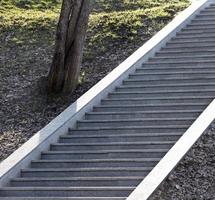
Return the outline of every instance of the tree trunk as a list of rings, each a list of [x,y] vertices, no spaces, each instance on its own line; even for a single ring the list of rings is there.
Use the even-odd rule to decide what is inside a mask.
[[[86,34],[90,11],[90,0],[63,0],[60,17],[58,24],[56,38],[55,51],[53,59],[48,78],[48,93],[68,92],[72,92],[77,86],[80,69],[80,67],[82,60],[84,42]]]

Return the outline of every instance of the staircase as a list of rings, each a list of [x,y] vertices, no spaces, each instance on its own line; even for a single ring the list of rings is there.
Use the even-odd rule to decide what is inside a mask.
[[[215,4],[211,4],[203,10],[185,27],[159,51],[125,80],[122,85],[109,94],[107,98],[102,100],[100,105],[95,106],[91,112],[86,113],[85,118],[78,121],[75,129],[70,129],[66,135],[60,136],[59,141],[51,145],[49,151],[41,152],[40,160],[32,160],[31,167],[21,170],[19,177],[11,179],[7,187],[0,188],[0,199],[23,200],[125,200],[128,196],[169,150],[215,97]]]

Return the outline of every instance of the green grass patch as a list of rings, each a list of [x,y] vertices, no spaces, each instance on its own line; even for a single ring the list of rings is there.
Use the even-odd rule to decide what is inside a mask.
[[[0,15],[0,33],[1,37],[6,37],[6,41],[10,44],[18,44],[23,43],[27,44],[32,43],[37,43],[43,41],[48,44],[49,42],[53,43],[53,39],[54,39],[53,35],[55,35],[58,14],[52,11],[48,10],[43,11],[33,10],[19,9],[15,7],[15,8],[9,10],[7,9],[3,10]]]
[[[88,58],[92,58],[96,55],[104,53],[120,43],[127,43],[150,37],[160,29],[180,11],[187,7],[189,3],[187,0],[157,0],[153,1],[149,0],[95,0],[94,9],[90,17],[87,41],[85,48],[85,56]],[[49,45],[54,43],[55,33],[57,23],[60,10],[61,0],[2,0],[0,3],[0,36],[5,39],[5,41],[12,45],[27,44],[37,44],[44,43]]]
[[[88,54],[88,56],[93,58],[95,50],[97,54],[101,53],[102,54],[111,49],[115,45],[122,43],[127,43],[134,42],[138,40],[144,40],[149,38],[153,35],[168,23],[176,14],[178,12],[186,8],[188,5],[186,1],[181,2],[177,1],[170,3],[162,1],[156,1],[150,4],[149,5],[149,1],[138,1],[124,0],[125,4],[123,8],[122,4],[120,4],[120,11],[105,12],[93,13],[90,18],[89,27],[88,33],[89,33],[86,50]],[[147,2],[145,6],[147,8],[141,8],[142,2]],[[95,47],[93,52],[89,50]],[[106,3],[105,6],[110,5]]]
[[[180,5],[184,4],[188,5],[189,4],[189,0],[148,0],[95,0],[94,8],[94,12],[104,12],[123,11],[129,10],[146,9],[150,9],[154,7],[158,7],[170,4],[173,5]]]
[[[60,8],[61,0],[1,0],[0,5],[0,6],[9,9],[15,8],[26,9],[30,9],[43,10],[48,9],[55,10]]]

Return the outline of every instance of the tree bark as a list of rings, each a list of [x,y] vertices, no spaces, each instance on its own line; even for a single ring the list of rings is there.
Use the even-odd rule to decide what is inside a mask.
[[[48,93],[70,92],[74,91],[77,85],[80,70],[80,66],[82,61],[84,42],[86,35],[87,28],[91,6],[90,0],[63,0],[60,17],[58,24],[56,38],[55,51],[52,63],[48,77]]]

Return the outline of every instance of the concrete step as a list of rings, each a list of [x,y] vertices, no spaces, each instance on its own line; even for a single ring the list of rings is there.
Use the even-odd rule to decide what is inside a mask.
[[[210,4],[210,6],[205,8],[205,10],[214,10],[215,12],[215,8],[213,3],[211,6]]]
[[[87,149],[80,145],[81,147],[79,152],[76,148],[70,148],[74,146],[70,145],[69,144],[70,151],[64,148],[69,145],[61,145],[61,146],[63,150],[59,149],[55,151],[42,152],[41,157],[41,159],[45,160],[49,160],[70,159],[93,159],[114,158],[161,158],[167,153],[169,149],[158,149],[157,150],[157,146],[160,147],[160,146],[169,147],[174,144],[170,141],[167,141],[159,143],[164,143],[162,145],[157,142],[150,142],[156,144],[152,146],[156,149],[138,149],[146,143],[144,142],[135,142],[129,143],[125,143],[130,145],[123,145],[119,142],[118,141],[119,147],[115,148],[117,147],[113,145],[107,145],[107,143],[105,142],[101,144],[104,144],[104,148],[99,145],[97,145],[99,143],[92,143],[96,145],[96,146],[94,151],[93,150],[87,151]],[[107,149],[113,147],[114,150],[104,150],[102,149]],[[133,144],[137,144],[136,148],[133,147]],[[128,150],[127,150],[124,146],[128,146]],[[88,147],[90,143],[86,143]],[[149,143],[145,145],[151,145]],[[123,150],[120,149],[122,148]]]
[[[211,72],[206,72],[198,70],[199,71],[191,72],[174,72],[156,73],[152,73],[154,72],[149,73],[145,72],[146,73],[137,73],[137,72],[130,75],[129,76],[130,79],[137,79],[148,80],[159,79],[161,80],[171,78],[205,78],[212,76],[212,75],[215,76],[215,71]],[[190,62],[194,62],[196,61],[192,61]],[[164,60],[163,64],[165,62]],[[174,63],[173,64],[174,66]]]
[[[107,176],[105,177],[130,176],[141,176],[139,175],[146,176],[152,169],[152,167],[130,167],[126,168],[120,167],[113,167],[111,168],[103,167],[101,168],[79,168],[81,169],[75,168],[68,168],[62,169],[56,168],[58,169],[53,168],[47,169],[39,169],[35,168],[23,169],[21,172],[21,177],[100,177]]]
[[[189,56],[196,55],[194,56],[201,55],[199,56],[204,55],[214,55],[215,53],[215,49],[213,50],[209,50],[203,51],[200,49],[196,49],[195,51],[191,51],[175,50],[163,50],[157,53],[156,52],[156,57],[162,57],[167,56],[171,57],[176,56]],[[211,66],[205,69],[207,70],[208,68],[210,69],[213,67]],[[186,69],[186,67],[183,68]],[[189,67],[188,69],[190,69]],[[195,67],[194,68],[195,70]]]
[[[184,66],[180,67],[181,66],[173,67],[162,67],[162,66],[157,68],[147,67],[143,67],[136,70],[137,73],[160,73],[158,74],[163,73],[175,73],[173,72],[178,73],[184,73],[189,72],[187,73],[202,71],[204,70],[206,72],[213,72],[215,71],[215,67],[210,66],[210,67],[193,66],[189,67],[182,67]],[[169,83],[167,86],[171,86]],[[146,86],[148,86],[147,83]],[[197,83],[200,84],[202,83]],[[153,84],[152,87],[154,86]],[[174,85],[173,83],[172,85]]]
[[[215,15],[212,15],[208,14],[206,15],[200,15],[196,16],[196,18],[194,19],[199,20],[197,19],[204,20],[215,20]]]
[[[173,37],[171,41],[174,42],[189,42],[187,41],[192,42],[215,42],[215,34],[213,34],[213,36],[206,34],[199,34],[195,36],[193,34],[192,37],[186,36],[187,35],[183,36],[185,35],[175,37],[174,39]],[[207,54],[204,56],[209,56],[211,55],[207,55]]]
[[[199,19],[202,20],[200,19],[205,20],[211,20],[215,19],[215,15],[213,14],[199,14],[195,16],[196,21],[197,20]]]
[[[113,133],[116,134],[138,133],[157,133],[158,131],[158,130],[163,133],[176,132],[180,132],[187,131],[185,130],[189,127],[186,125],[166,125],[164,126],[158,125],[156,126],[132,126],[134,127],[126,126],[122,127],[102,128],[95,127],[93,128],[69,129],[69,134],[85,134],[89,135],[96,134],[104,135]]]
[[[121,152],[117,153],[117,150],[124,150],[126,151],[130,149],[151,149],[155,148],[160,149],[166,149],[171,147],[174,145],[175,141],[153,141],[133,142],[111,142],[97,143],[99,142],[91,143],[73,143],[69,140],[65,140],[64,143],[60,143],[52,144],[51,146],[51,150],[54,151],[62,151],[62,153],[58,152],[60,156],[61,155],[61,153],[64,157],[63,152],[67,158],[66,152],[68,152],[68,156],[71,153],[67,151],[76,151],[77,155],[82,153],[79,151],[84,151],[82,154],[86,153],[85,151],[94,151],[92,152],[92,156],[95,154],[101,154],[102,156],[107,155],[109,155],[110,151],[110,155],[114,156],[114,154],[109,150],[113,150],[116,151],[115,155],[123,154],[124,151],[119,151]],[[59,157],[55,159],[57,159],[64,158],[60,157]]]
[[[127,79],[123,81],[123,85],[145,85],[143,84],[152,85],[169,84],[175,84],[184,82],[182,83],[186,84],[191,83],[197,83],[195,84],[202,83],[213,83],[215,80],[215,76],[211,75],[213,76],[209,75],[211,76],[203,77],[199,77],[195,78],[195,77],[190,78],[184,77],[173,78],[169,78],[161,80],[158,78],[154,78],[150,80],[143,80],[139,78],[135,79]],[[150,66],[148,65],[144,65],[143,68],[147,68]],[[164,67],[162,64],[160,67]],[[158,66],[160,65],[157,65],[154,67]]]
[[[207,9],[205,7],[205,9],[200,11],[200,13],[206,14],[204,13],[210,13],[214,14],[213,8]],[[209,8],[209,6],[207,7]],[[212,9],[212,11],[210,10]],[[211,6],[210,5],[210,7],[211,7]],[[212,7],[213,7],[213,6],[212,5]]]
[[[194,31],[192,32],[196,31],[207,32],[211,30],[214,30],[215,28],[213,27],[209,27],[202,29],[202,27],[194,27],[196,26],[191,27],[193,26],[189,27],[188,26],[183,28],[182,28],[180,32],[189,31]]]
[[[215,27],[215,23],[204,23],[206,24],[202,23],[198,23],[200,24],[189,24],[185,27],[191,28],[189,27],[193,28],[194,26],[196,28],[200,28],[205,29],[203,28],[207,29],[214,28]]]
[[[125,186],[132,187],[136,186],[146,177],[142,176],[137,176],[133,177],[132,176],[128,177],[67,177],[59,178],[61,177],[55,178],[57,177],[51,178],[53,177],[45,178],[20,178],[12,179],[11,182],[11,186],[14,187],[78,187],[86,187],[90,185],[92,187],[123,187]]]
[[[159,124],[162,125],[166,125],[170,124],[177,125],[189,124],[193,122],[196,119],[194,118],[168,118],[164,119],[158,118],[148,118],[143,119],[139,118],[140,119],[127,119],[121,120],[123,119],[115,120],[81,120],[77,122],[77,128],[97,127],[110,127],[129,126],[141,126],[145,125],[147,126],[151,126]]]
[[[191,48],[200,47],[198,48],[207,47],[213,47],[214,49],[215,45],[215,42],[203,42],[205,41],[201,42],[202,41],[194,42],[188,42],[190,41],[182,42],[173,42],[171,41],[165,44],[167,45],[164,47],[182,48],[187,48],[187,47]]]
[[[167,56],[161,57],[153,57],[148,59],[148,62],[161,62],[159,63],[166,62],[164,63],[169,62],[191,62],[195,61],[196,62],[200,61],[201,62],[210,60],[214,60],[215,59],[215,55],[195,56],[196,55],[190,56],[186,55],[188,56],[178,56],[174,57],[170,56],[172,57]],[[215,40],[214,43],[215,45]]]
[[[211,90],[198,90],[200,91],[194,90],[187,90],[183,89],[185,90],[180,90],[176,91],[172,90],[165,91],[145,92],[113,92],[109,94],[109,98],[152,98],[150,97],[157,98],[164,97],[167,95],[171,97],[183,97],[188,95],[199,96],[215,96],[215,89]],[[163,110],[164,107],[160,106],[156,107],[152,106],[153,107],[141,107],[142,110],[140,111],[147,111],[151,110],[153,111],[157,109],[162,110]],[[169,107],[170,109],[168,110],[180,110],[181,107],[182,107],[182,111],[184,109],[192,109],[194,108],[183,107],[183,106],[178,106],[176,109],[176,106],[172,106],[174,107]],[[100,109],[100,108],[95,111],[99,112],[103,112],[103,109]],[[117,111],[113,109],[105,109],[105,110],[110,112],[111,110],[113,111]],[[119,111],[125,111],[127,110],[123,108],[122,110],[120,109],[116,110]],[[137,109],[132,108],[130,111],[137,111]],[[193,107],[201,109],[202,107],[195,106]],[[165,109],[168,109],[168,107],[165,107]]]
[[[198,39],[197,41],[206,41],[207,43],[207,40],[214,40],[215,36],[214,32],[211,30],[215,30],[215,29],[211,29],[205,30],[204,31],[200,29],[201,30],[188,30],[190,29],[186,30],[187,29],[183,30],[177,33],[175,37],[174,37],[169,41],[177,41],[177,39],[181,40],[185,39],[186,41],[186,39],[192,41]]]
[[[214,21],[213,20],[213,19],[208,20],[206,21],[202,19],[194,19],[188,24],[191,25],[197,25],[195,24],[200,25],[215,25]],[[215,13],[215,10],[214,11]]]
[[[214,15],[214,13],[215,15],[214,10],[208,10],[204,9],[206,10],[202,10],[201,9],[200,14],[206,14],[209,15],[207,14]]]
[[[211,61],[207,60],[209,61],[200,62],[202,61],[196,61],[198,62],[193,61],[189,62],[185,61],[187,62],[180,61],[176,62],[171,61],[173,62],[149,62],[143,63],[142,67],[150,67],[154,68],[155,66],[155,68],[160,67],[182,67],[187,66],[188,68],[194,66],[211,67],[213,66],[214,68],[215,62]]]
[[[170,65],[170,62],[166,62],[166,66],[164,62],[154,62],[150,66],[151,62],[148,62],[145,64],[140,68],[136,69],[136,70],[134,73],[130,74],[129,78],[133,76],[143,75],[143,74],[151,76],[174,75],[176,75],[180,76],[182,74],[190,75],[191,74],[197,75],[203,73],[201,74],[209,75],[215,72],[215,67],[211,65],[209,66],[204,66],[204,63],[201,65],[194,66],[192,65],[186,67],[186,64],[179,66],[181,65],[174,65],[173,61],[172,60],[172,65]],[[167,84],[169,85],[180,84],[176,82],[177,83]],[[152,87],[154,87],[157,85],[153,84]],[[158,72],[155,70],[160,70],[160,72]],[[197,83],[199,84],[202,82],[200,81]],[[149,86],[149,84],[147,85],[146,83],[146,86]],[[203,70],[206,69],[205,71]]]
[[[186,44],[195,45],[193,46],[198,45],[205,45],[214,43],[215,40],[213,40],[215,39],[210,37],[208,40],[208,41],[201,40],[197,41],[187,40],[189,41],[181,41],[173,40],[173,39],[166,43],[168,45],[188,45]],[[181,38],[181,36],[176,36],[176,40],[178,37]],[[193,36],[193,38],[197,38],[195,37]]]
[[[212,22],[213,24],[214,20],[215,19],[211,18],[205,19],[201,17],[199,18],[200,17],[196,18],[196,17],[192,20],[191,21],[192,25],[194,22],[194,24],[199,22],[202,23],[211,23]],[[215,10],[214,9],[214,11],[215,11]]]
[[[166,97],[156,98],[136,98],[112,99],[108,98],[101,101],[101,105],[128,105],[152,104],[172,103],[200,103],[198,102],[205,103],[210,103],[214,97],[215,96],[200,97],[202,96],[191,97],[193,96],[188,96],[186,97],[181,98],[179,97],[174,97],[170,98]],[[130,117],[133,119],[134,117],[135,116]],[[139,117],[135,117],[135,119],[137,118]],[[101,118],[99,119],[104,119],[102,118]],[[128,118],[129,120],[129,117]]]
[[[91,143],[99,142],[103,143],[105,142],[109,143],[116,142],[138,142],[143,141],[141,142],[148,141],[175,141],[183,134],[175,132],[177,133],[146,133],[142,134],[138,133],[134,134],[122,134],[118,135],[114,134],[101,135],[97,134],[91,135],[65,135],[60,137],[60,139],[63,142],[70,140],[68,141],[75,143],[82,143],[93,142]]]
[[[140,85],[135,85],[137,86],[131,85],[122,85],[116,88],[116,91],[122,92],[125,91],[145,91],[143,92],[152,91],[156,91],[160,92],[163,91],[174,90],[176,91],[185,89],[190,90],[198,90],[196,89],[202,90],[207,89],[211,89],[215,88],[215,83],[211,83],[189,84],[191,85],[184,83],[179,83],[175,84],[163,84],[159,86],[157,85],[150,85],[152,86],[144,85],[146,86]],[[160,72],[160,74],[184,74],[187,73],[183,71],[179,72],[171,71],[165,70],[167,71]],[[144,74],[144,72],[145,71],[141,69],[136,72],[139,73]],[[157,73],[152,70],[152,72],[145,72],[146,73]],[[193,72],[186,72],[188,73],[196,73],[199,71],[195,71]]]
[[[189,41],[190,40],[186,41],[183,41],[171,40],[168,42],[167,42],[165,47],[173,47],[177,48],[182,47],[191,47],[189,48],[193,47],[191,48],[198,47],[213,47],[215,46],[214,42],[214,38],[211,38],[209,42],[198,40],[200,41],[191,41],[193,40]],[[181,36],[177,36],[175,37],[184,38]],[[193,36],[193,38],[198,38],[194,36]]]
[[[214,34],[215,28],[204,29],[196,28],[186,28],[188,29],[183,29],[175,35],[177,36],[173,38],[182,37],[188,37],[192,38],[201,37],[214,37]]]
[[[180,104],[164,104],[138,105],[118,105],[102,106],[102,105],[94,107],[93,111],[98,112],[111,112],[132,111],[130,112],[137,111],[155,111],[162,110],[160,111],[169,110],[185,110],[189,109],[193,110],[198,109],[204,109],[207,105],[208,104],[196,103],[197,104],[192,103],[188,104],[189,103],[182,103]],[[138,125],[140,124],[138,123],[137,123]],[[141,125],[141,122],[140,123]]]
[[[91,168],[106,167],[104,168],[111,167],[154,167],[160,160],[160,158],[141,158],[133,159],[135,158],[129,159],[125,159],[119,158],[121,159],[96,159],[76,160],[33,160],[31,164],[32,169],[33,168],[65,168]]]
[[[191,37],[191,33],[195,34],[196,35],[199,33],[206,33],[210,34],[214,33],[215,28],[212,27],[212,28],[203,29],[194,27],[185,27],[187,28],[182,28],[181,31],[177,32],[176,35],[186,35]]]
[[[171,97],[175,97],[191,96],[215,96],[215,90],[199,90],[201,91],[193,90],[187,90],[183,91],[183,90],[178,91],[170,90],[168,91],[158,92],[152,93],[154,92],[113,92],[109,94],[109,97],[112,98],[140,98],[149,97],[147,98],[153,97],[157,97],[159,98],[168,95]],[[153,106],[146,108],[148,107],[138,107],[138,109],[144,109],[140,111],[154,111],[157,109],[159,109],[159,111],[163,111],[164,109],[173,110],[186,110],[184,109],[182,104],[182,106],[176,106],[168,107],[156,106],[158,107]],[[116,106],[117,110],[113,110],[116,108],[109,109],[105,108],[99,108],[93,111],[99,112],[103,112],[105,109],[105,112],[118,112],[123,111],[123,112],[127,111],[123,108],[124,109],[118,109]],[[187,105],[186,109],[196,109],[201,109],[202,107],[195,106],[192,108],[188,108],[188,106]],[[129,111],[131,112],[138,111],[138,110],[132,107]],[[182,109],[179,108],[183,107],[182,108]]]
[[[100,196],[113,197],[117,196],[120,197],[125,197],[129,195],[135,188],[136,187],[2,187],[4,188],[0,188],[0,196],[3,197],[5,196],[10,197],[72,197],[70,196],[77,197],[75,196],[82,197],[86,197],[90,196],[94,197],[102,197]]]
[[[183,46],[185,45],[173,45],[165,46],[160,50],[175,50],[179,51],[177,50],[182,51],[182,50],[187,51],[191,51],[189,52],[195,51],[201,49],[202,51],[213,50],[215,49],[215,45],[213,44],[208,45],[204,45],[198,46],[200,45],[192,46],[188,44],[189,45]]]
[[[125,197],[1,197],[1,200],[124,200],[127,198]]]
[[[187,68],[192,67],[207,67],[205,68],[210,67],[214,67],[215,62],[212,62],[206,61],[204,62],[184,62],[186,63],[180,62],[168,62],[164,63],[158,62],[147,62],[142,65],[143,68],[148,67],[154,68],[167,67],[167,68],[170,67],[174,68],[187,67]]]
[[[160,124],[160,125],[171,124],[182,125],[192,123],[195,118],[187,118],[183,117],[185,118],[167,118],[163,119],[159,118],[147,118],[143,119],[141,118],[131,119],[127,119],[103,120],[83,120],[78,122],[77,126],[78,128],[97,127],[118,127],[123,125],[128,126],[134,126],[143,125],[150,126]]]
[[[191,25],[215,25],[215,23],[213,19],[206,20],[202,19],[193,19],[190,24]],[[214,11],[215,13],[215,10]]]
[[[205,52],[209,52],[213,51],[214,53],[215,49],[215,46],[208,46],[208,49],[206,46],[202,46],[200,50],[200,48],[197,48],[197,46],[191,47],[193,46],[189,47],[191,46],[186,47],[180,46],[176,47],[172,46],[165,46],[161,48],[160,51],[156,52],[155,55],[159,53],[162,53],[163,51],[172,52],[186,52],[190,53],[203,52],[201,53]]]
[[[104,119],[108,120],[111,119],[123,119],[146,118],[153,118],[158,117],[166,119],[164,118],[185,117],[198,117],[202,111],[201,109],[197,110],[186,110],[168,111],[169,110],[161,111],[142,111],[130,112],[126,111],[122,112],[90,112],[85,115],[85,119],[93,120]]]

